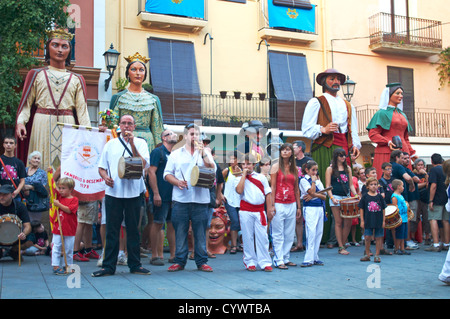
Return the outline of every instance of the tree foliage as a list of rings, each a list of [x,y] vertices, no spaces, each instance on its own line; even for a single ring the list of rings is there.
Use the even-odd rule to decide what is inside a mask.
[[[437,68],[440,83],[441,87],[445,86],[445,84],[450,84],[450,47],[448,47],[442,51],[439,55],[439,60],[436,64],[438,65]]]
[[[0,122],[4,125],[14,125],[16,116],[17,108],[20,101],[21,93],[17,91],[22,81],[19,71],[21,69],[28,69],[39,64],[39,60],[31,54],[42,48],[43,40],[46,36],[45,31],[50,29],[53,26],[67,27],[68,16],[64,9],[71,4],[68,0],[0,0]]]

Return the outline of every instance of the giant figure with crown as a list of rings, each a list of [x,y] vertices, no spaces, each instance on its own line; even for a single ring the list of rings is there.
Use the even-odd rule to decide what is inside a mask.
[[[150,59],[136,52],[134,55],[124,58],[128,63],[126,67],[125,75],[130,84],[128,88],[112,96],[110,104],[110,109],[118,111],[120,117],[124,115],[132,115],[135,120],[136,127],[134,132],[136,136],[145,139],[149,148],[149,154],[161,141],[161,134],[164,130],[160,99],[155,95],[145,90],[143,86],[148,74],[146,64]]]
[[[46,168],[51,166],[56,169],[60,166],[61,146],[61,134],[57,126],[57,122],[90,126],[90,120],[87,105],[86,85],[83,76],[67,70],[66,66],[70,65],[72,47],[71,42],[73,35],[62,29],[55,29],[47,33],[48,37],[46,44],[45,60],[48,66],[30,70],[26,76],[21,99],[17,112],[16,127],[16,135],[18,139],[18,146],[17,155],[22,161],[27,162],[28,153],[38,150],[42,153],[42,167]]]

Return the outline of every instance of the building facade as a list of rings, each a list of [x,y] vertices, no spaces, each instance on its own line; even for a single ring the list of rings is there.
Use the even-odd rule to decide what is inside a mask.
[[[233,148],[242,123],[254,119],[262,120],[275,134],[283,133],[284,140],[302,139],[301,126],[303,112],[308,99],[321,94],[321,87],[315,84],[315,76],[327,68],[336,68],[356,83],[356,88],[351,100],[357,111],[360,136],[363,144],[362,155],[358,161],[370,163],[374,148],[367,135],[366,126],[377,109],[381,92],[387,83],[401,81],[405,88],[405,110],[415,130],[410,139],[419,156],[427,159],[434,151],[450,158],[450,134],[448,130],[450,87],[440,87],[435,63],[441,50],[449,45],[447,18],[450,10],[443,0],[437,0],[432,3],[414,0],[370,0],[366,1],[298,0],[109,0],[105,6],[105,44],[114,46],[121,54],[112,83],[114,92],[116,79],[125,77],[125,57],[138,52],[150,58],[148,82],[153,86],[153,92],[161,98],[164,124],[179,132],[188,122],[199,121],[206,133],[217,137],[216,150],[225,151]]]

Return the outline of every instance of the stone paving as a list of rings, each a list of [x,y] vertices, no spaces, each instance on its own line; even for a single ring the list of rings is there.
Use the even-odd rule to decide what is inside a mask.
[[[450,299],[450,287],[440,282],[437,278],[442,268],[447,252],[426,252],[421,244],[420,249],[412,251],[410,256],[383,256],[380,264],[358,261],[363,254],[363,247],[350,247],[348,256],[339,255],[336,249],[321,248],[319,254],[325,265],[306,268],[291,267],[287,270],[276,269],[270,273],[262,271],[250,272],[245,270],[242,261],[242,253],[219,255],[208,263],[215,270],[211,273],[201,272],[196,269],[194,261],[189,260],[184,271],[173,273],[166,271],[170,264],[163,266],[154,266],[149,264],[149,258],[142,258],[143,265],[152,271],[152,275],[148,276],[130,274],[127,266],[118,266],[115,276],[96,278],[91,277],[91,273],[98,269],[95,261],[78,263],[79,271],[70,276],[57,276],[52,273],[51,260],[49,256],[25,256],[21,266],[7,257],[0,259],[1,283],[0,299],[148,299],[181,300],[244,300],[248,302],[252,300],[335,299]],[[291,256],[293,262],[300,264],[303,260],[304,252],[294,252]]]

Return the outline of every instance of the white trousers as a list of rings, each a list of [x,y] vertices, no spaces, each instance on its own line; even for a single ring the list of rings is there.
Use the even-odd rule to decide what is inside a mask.
[[[304,207],[303,212],[305,223],[305,232],[307,244],[306,247],[306,251],[304,257],[304,263],[312,263],[315,261],[319,260],[318,253],[323,232],[323,220],[324,216],[323,207],[313,207]]]
[[[53,246],[52,249],[52,266],[65,266],[64,258],[61,257],[62,251],[62,241],[60,235],[53,234],[52,241]],[[64,236],[64,243],[67,261],[67,265],[70,266],[73,264],[73,252],[74,248],[75,236]]]
[[[243,245],[243,260],[245,267],[258,266],[262,269],[272,264],[269,252],[269,242],[267,230],[267,226],[263,226],[261,222],[261,217],[259,212],[249,212],[240,210],[239,213],[240,223]]]
[[[450,249],[447,253],[446,259],[443,266],[441,273],[439,275],[439,280],[444,281],[442,282],[450,283]]]
[[[289,204],[275,203],[275,209],[276,213],[270,224],[270,230],[272,238],[273,249],[274,253],[273,262],[275,266],[288,263],[290,257],[290,253],[294,240],[295,236],[296,214],[297,206],[295,202]]]

